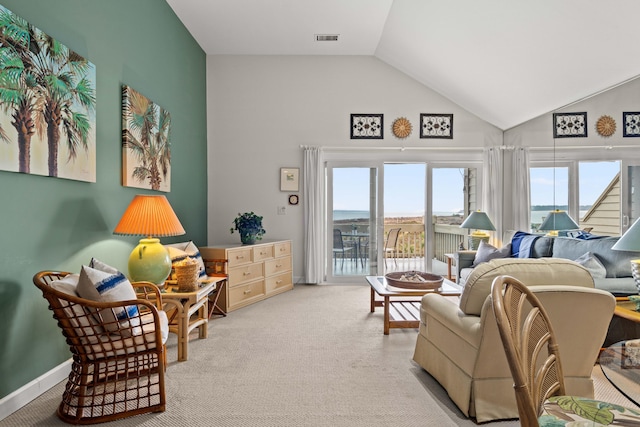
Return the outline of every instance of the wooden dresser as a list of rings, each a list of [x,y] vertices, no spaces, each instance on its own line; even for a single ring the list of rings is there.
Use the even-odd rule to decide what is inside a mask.
[[[227,259],[228,282],[224,292],[220,297],[218,304],[228,312],[251,304],[282,292],[293,289],[291,240],[265,241],[252,245],[228,245],[200,247],[200,253],[204,259]]]

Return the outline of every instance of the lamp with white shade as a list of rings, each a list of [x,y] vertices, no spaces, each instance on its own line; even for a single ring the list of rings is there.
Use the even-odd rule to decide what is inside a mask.
[[[136,195],[127,208],[115,229],[113,234],[124,235],[147,236],[142,238],[132,252],[128,261],[129,278],[134,281],[149,281],[161,287],[171,271],[171,261],[168,251],[160,242],[160,237],[183,235],[185,231],[167,199],[164,195]]]
[[[556,208],[556,141],[554,136],[553,143],[553,201],[554,209],[546,217],[538,229],[540,231],[548,231],[548,235],[553,236],[557,236],[559,230],[574,230],[579,229],[578,224],[570,217],[566,211],[563,211]],[[555,113],[554,115],[554,126],[555,124]]]
[[[634,252],[640,252],[640,220],[636,220],[634,223],[613,246],[612,249],[616,250]],[[640,259],[635,259],[631,261],[632,274],[639,294],[640,294]]]
[[[540,231],[549,231],[549,235],[557,235],[559,230],[575,230],[579,228],[578,224],[568,215],[566,211],[555,209],[548,214],[538,229]]]
[[[469,236],[469,249],[477,249],[481,240],[485,241],[488,242],[490,235],[484,231],[496,231],[495,227],[486,213],[478,210],[471,213],[463,222],[460,226],[460,228],[475,229]]]

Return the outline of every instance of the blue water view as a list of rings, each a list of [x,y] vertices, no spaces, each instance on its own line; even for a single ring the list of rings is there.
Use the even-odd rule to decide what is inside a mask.
[[[334,221],[339,221],[361,219],[369,219],[369,211],[355,210],[336,210],[333,212],[334,216]],[[531,213],[531,223],[536,224],[540,224],[549,211],[532,210]],[[422,216],[422,213],[410,212],[400,212],[398,213],[387,213],[384,217],[407,217]],[[454,215],[457,213],[449,212],[434,212],[434,215],[439,216],[447,216]],[[580,211],[580,217],[583,217],[586,211]]]

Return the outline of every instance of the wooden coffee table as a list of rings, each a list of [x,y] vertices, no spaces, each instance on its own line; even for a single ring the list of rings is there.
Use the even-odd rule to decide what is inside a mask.
[[[429,293],[435,293],[447,296],[459,296],[461,293],[461,287],[452,281],[444,279],[441,289],[407,289],[394,287],[389,284],[384,276],[366,276],[367,281],[371,287],[370,306],[370,311],[375,313],[375,307],[384,307],[384,326],[383,333],[388,336],[390,328],[418,328],[420,321],[420,313],[421,297]],[[382,300],[376,299],[376,294],[384,299]]]

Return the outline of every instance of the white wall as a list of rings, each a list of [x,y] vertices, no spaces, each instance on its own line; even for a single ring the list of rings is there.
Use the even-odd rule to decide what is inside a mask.
[[[433,91],[374,57],[368,56],[209,56],[207,60],[208,136],[208,244],[239,243],[239,234],[230,234],[229,230],[237,213],[252,211],[264,216],[265,239],[292,239],[294,248],[294,278],[303,277],[303,257],[300,251],[304,243],[302,205],[292,206],[287,205],[287,193],[279,192],[279,172],[281,167],[300,167],[302,177],[302,145],[341,147],[382,147],[407,146],[482,147],[502,144],[502,131],[474,116]],[[420,113],[454,113],[454,140],[420,139],[418,125]],[[350,140],[350,117],[352,113],[384,113],[384,140]],[[396,139],[390,132],[391,122],[398,117],[407,117],[414,126],[413,134],[403,140]],[[434,152],[405,152],[406,159],[418,156],[429,157]],[[277,206],[286,206],[286,215],[277,215]],[[452,155],[465,159],[464,150]]]
[[[640,112],[640,79],[637,78],[618,86],[557,109],[557,112],[587,112],[587,137],[573,138],[556,138],[555,143],[555,161],[560,162],[566,160],[615,160],[640,161],[639,137],[623,137],[623,112]],[[523,146],[530,147],[530,161],[554,161],[553,111],[504,131],[504,144],[508,146]],[[595,128],[597,120],[604,115],[610,115],[616,122],[616,132],[610,137],[599,136]],[[505,200],[504,219],[505,229],[510,229],[512,220],[508,207],[512,191],[510,179],[504,179]],[[505,175],[509,177],[509,172],[505,169]]]

